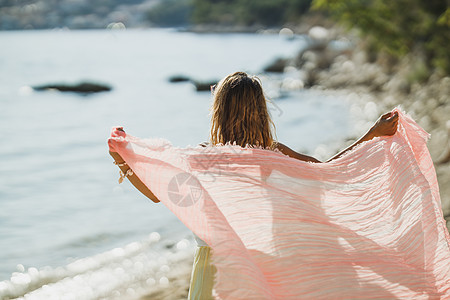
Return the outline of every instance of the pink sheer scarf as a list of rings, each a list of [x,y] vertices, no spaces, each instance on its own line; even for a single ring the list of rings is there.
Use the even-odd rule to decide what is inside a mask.
[[[408,116],[398,110],[399,114],[398,132],[392,137],[377,138],[363,144],[344,156],[329,163],[308,163],[290,158],[276,151],[227,145],[178,149],[163,140],[137,138],[114,129],[108,142],[111,150],[119,153],[145,185],[191,230],[213,248],[213,262],[217,269],[214,292],[217,299],[304,299],[393,298],[413,299],[450,298],[450,263],[449,236],[442,213],[436,175],[426,144],[429,135]]]

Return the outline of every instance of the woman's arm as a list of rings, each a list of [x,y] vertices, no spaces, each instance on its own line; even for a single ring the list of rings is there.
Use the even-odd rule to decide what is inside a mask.
[[[143,194],[154,202],[156,203],[160,202],[157,198],[142,182],[134,173],[131,175],[126,176],[133,185]],[[117,164],[122,166],[118,166],[125,175],[126,173],[130,168],[127,164],[121,165],[125,162],[120,155],[116,152],[109,152],[110,154],[114,159],[116,163]]]
[[[375,137],[382,136],[389,136],[395,134],[397,129],[398,119],[398,113],[391,114],[390,112],[381,116],[365,135],[364,134],[361,138],[351,145],[325,162],[329,162],[340,157],[345,153],[349,151],[359,144],[365,141],[369,141]],[[286,155],[303,161],[310,162],[319,163],[322,162],[313,157],[306,155],[298,153],[281,143],[277,142],[275,148],[279,150]]]
[[[291,149],[282,143],[276,142],[275,148],[282,152],[284,154],[289,156],[290,157],[304,161],[309,162],[319,163],[322,162],[313,157],[299,153]]]
[[[124,159],[121,157],[119,153],[110,151],[109,153],[113,158],[115,162],[116,165],[118,165],[123,175],[124,173],[126,178],[127,177],[132,184],[143,194],[151,200],[156,203],[161,202],[157,198],[142,182],[135,174],[133,171],[130,175],[130,170],[132,171],[129,166],[125,163]],[[123,128],[117,126],[116,130],[123,132],[124,132]],[[119,182],[120,184],[122,179],[122,175],[120,180]]]
[[[368,141],[376,137],[385,136],[390,136],[395,134],[397,130],[398,120],[398,113],[391,114],[391,112],[388,112],[380,117],[375,123],[369,130],[369,131],[358,140],[354,143],[331,158],[326,162],[329,162],[340,157],[345,153],[351,150],[356,146],[364,141]]]

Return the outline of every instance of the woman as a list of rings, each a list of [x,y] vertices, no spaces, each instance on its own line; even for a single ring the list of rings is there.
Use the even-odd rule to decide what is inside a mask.
[[[221,144],[234,143],[242,147],[253,146],[274,150],[278,150],[292,158],[308,162],[321,163],[317,158],[298,153],[274,139],[274,126],[267,109],[267,103],[259,80],[242,72],[237,72],[222,79],[213,91],[214,97],[212,109],[210,143],[212,146]],[[199,247],[196,251],[191,281],[189,299],[206,299],[211,298],[213,284],[214,268],[209,264],[210,254],[210,248],[202,241],[197,239]],[[366,134],[353,144],[327,161],[334,160],[361,143],[380,136],[393,135],[397,131],[398,114],[386,113],[379,118]],[[157,198],[133,173],[117,152],[109,152],[121,170],[121,180],[126,176],[135,187],[154,202],[160,202]]]

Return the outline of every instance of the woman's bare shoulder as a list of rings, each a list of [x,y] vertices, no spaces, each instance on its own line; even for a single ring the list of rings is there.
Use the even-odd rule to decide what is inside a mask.
[[[299,153],[293,150],[287,146],[279,142],[275,142],[274,145],[274,149],[276,149],[280,151],[284,154],[289,156],[290,157],[303,161],[310,162],[318,163],[322,162],[315,158],[314,157]]]

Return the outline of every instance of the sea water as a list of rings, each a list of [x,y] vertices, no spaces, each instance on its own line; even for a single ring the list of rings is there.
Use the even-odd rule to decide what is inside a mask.
[[[153,204],[127,182],[118,186],[118,171],[107,151],[106,139],[112,126],[121,125],[130,134],[141,137],[163,137],[177,146],[195,145],[208,139],[211,96],[210,92],[197,92],[191,83],[169,83],[168,78],[173,75],[183,75],[202,81],[219,79],[235,71],[243,71],[260,76],[267,94],[273,99],[269,108],[276,125],[278,139],[296,150],[312,153],[321,144],[343,139],[348,133],[348,106],[335,95],[318,91],[280,89],[283,83],[296,82],[299,75],[295,70],[282,75],[263,74],[261,69],[278,57],[293,57],[308,43],[305,38],[286,39],[276,34],[200,34],[159,29],[117,31],[40,31],[0,32],[0,298],[15,295],[22,295],[48,283],[61,286],[52,290],[53,297],[63,297],[55,291],[69,291],[65,298],[72,296],[85,299],[111,296],[116,286],[132,286],[139,276],[148,276],[149,284],[158,284],[164,276],[150,277],[168,266],[168,262],[183,259],[193,246],[190,232],[161,204]],[[84,80],[108,84],[114,90],[93,95],[81,95],[53,91],[33,92],[32,86],[50,83],[76,83]]]

